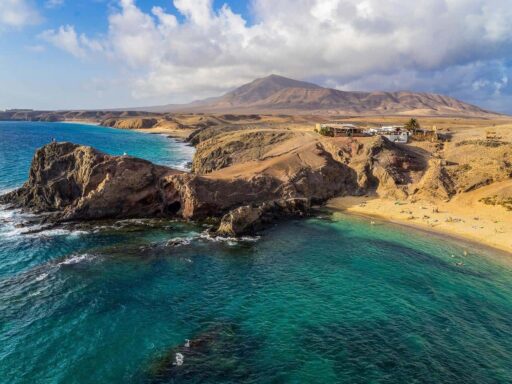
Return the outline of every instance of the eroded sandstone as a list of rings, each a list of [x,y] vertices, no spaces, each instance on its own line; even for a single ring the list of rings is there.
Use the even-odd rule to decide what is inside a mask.
[[[362,141],[345,138],[329,141],[307,134],[282,131],[257,133],[249,132],[234,133],[224,129],[218,135],[211,135],[207,140],[214,150],[203,148],[196,153],[195,163],[200,165],[195,173],[186,173],[128,156],[111,156],[89,147],[68,143],[51,143],[36,151],[31,167],[29,179],[23,187],[0,198],[0,202],[36,212],[52,212],[52,220],[59,221],[146,217],[172,217],[195,220],[212,217],[220,219],[218,234],[236,236],[256,231],[277,218],[307,214],[311,206],[338,195],[358,195],[374,191],[396,197],[407,197],[411,192],[407,186],[423,175],[424,165],[416,155],[381,138],[369,138]]]

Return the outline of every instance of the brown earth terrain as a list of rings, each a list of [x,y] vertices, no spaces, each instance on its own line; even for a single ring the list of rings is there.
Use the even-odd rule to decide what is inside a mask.
[[[200,220],[212,217],[218,218],[218,234],[239,235],[257,230],[267,223],[282,216],[307,214],[311,205],[326,203],[331,207],[361,214],[374,215],[470,238],[479,242],[512,251],[512,126],[512,119],[505,117],[451,118],[431,117],[419,119],[422,126],[428,129],[435,127],[445,141],[415,140],[407,144],[395,144],[381,137],[326,137],[314,132],[314,123],[333,119],[327,116],[169,114],[155,118],[156,115],[111,117],[102,124],[124,129],[137,129],[184,137],[196,147],[191,173],[184,173],[127,156],[111,157],[90,148],[63,143],[53,143],[39,150],[35,155],[29,180],[23,188],[1,198],[2,202],[39,211],[51,212],[56,220],[68,220],[160,216]],[[403,123],[406,118],[400,116],[360,117],[337,119],[367,127]]]
[[[496,114],[478,107],[444,95],[406,91],[394,92],[385,92],[381,91],[371,92],[345,91],[323,87],[303,81],[299,81],[276,75],[270,75],[241,86],[221,96],[182,105],[167,105],[154,107],[138,108],[139,111],[165,112],[247,113],[325,114],[334,115],[404,115],[427,116],[487,116]]]
[[[122,124],[127,124],[132,128],[148,129],[154,127],[156,132],[160,127],[188,125],[175,119],[177,113],[186,114],[222,114],[233,117],[241,114],[250,115],[273,114],[346,116],[350,115],[361,116],[406,116],[497,117],[501,115],[444,95],[406,91],[393,92],[377,91],[373,92],[343,91],[319,86],[315,84],[275,75],[271,75],[250,82],[220,96],[185,104],[173,104],[158,106],[135,108],[128,108],[124,110],[72,111],[48,111],[14,110],[0,112],[0,120],[80,121],[91,120],[110,126],[116,125],[116,119],[123,118]]]

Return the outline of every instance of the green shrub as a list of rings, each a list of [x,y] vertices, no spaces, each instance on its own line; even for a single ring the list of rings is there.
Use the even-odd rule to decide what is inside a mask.
[[[326,127],[321,127],[318,131],[318,133],[324,136],[328,136],[332,137],[334,136],[332,130]]]
[[[411,131],[414,131],[421,128],[420,124],[417,119],[413,118],[412,118],[405,124],[405,128]]]

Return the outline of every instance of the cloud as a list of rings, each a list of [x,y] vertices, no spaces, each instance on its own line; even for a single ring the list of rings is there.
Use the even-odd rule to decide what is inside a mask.
[[[134,73],[133,96],[140,98],[164,98],[173,102],[216,94],[259,76],[276,73],[303,79],[312,79],[344,89],[401,89],[446,90],[450,93],[471,96],[471,92],[502,93],[508,91],[511,74],[505,63],[512,58],[512,8],[509,0],[417,0],[413,2],[392,0],[256,0],[252,2],[253,19],[250,24],[227,5],[215,10],[212,0],[173,0],[180,17],[157,7],[146,13],[132,0],[120,0],[117,7],[109,17],[109,28],[104,42],[100,43],[83,35],[79,38],[71,26],[45,32],[45,39],[78,57],[83,57],[92,52],[105,52],[110,58],[125,64]],[[498,75],[491,73],[486,68],[497,70]],[[448,89],[447,84],[452,84],[455,89]]]
[[[38,13],[27,0],[0,0],[0,26],[14,27],[19,28],[28,25],[37,24],[41,19]]]
[[[102,51],[103,47],[99,42],[88,38],[83,34],[79,36],[77,34],[74,27],[70,25],[60,26],[59,30],[47,30],[41,33],[38,37],[46,42],[50,43],[56,47],[69,53],[78,58],[86,58],[89,53]]]

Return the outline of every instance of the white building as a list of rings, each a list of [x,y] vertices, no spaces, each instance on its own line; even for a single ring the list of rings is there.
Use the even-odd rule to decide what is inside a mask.
[[[392,125],[394,126],[384,126],[377,128],[372,128],[367,130],[366,133],[370,135],[379,135],[385,137],[392,142],[399,143],[408,143],[410,134],[410,132],[403,127],[405,126]]]

